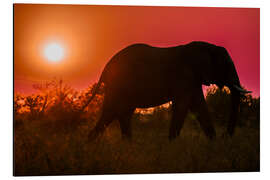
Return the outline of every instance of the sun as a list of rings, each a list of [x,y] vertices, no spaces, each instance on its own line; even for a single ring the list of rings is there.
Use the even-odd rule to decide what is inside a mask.
[[[65,53],[65,50],[62,44],[55,42],[51,42],[53,43],[49,43],[45,45],[43,52],[44,55],[47,60],[53,62],[57,62],[61,61],[64,57]]]

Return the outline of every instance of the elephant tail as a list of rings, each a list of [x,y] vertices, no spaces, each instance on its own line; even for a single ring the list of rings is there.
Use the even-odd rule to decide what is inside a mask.
[[[102,82],[102,77],[101,77],[98,82],[96,86],[94,86],[92,90],[91,89],[92,93],[91,97],[89,97],[85,104],[84,104],[80,110],[80,111],[84,111],[84,110],[94,98],[95,97],[97,93],[100,88],[100,85],[101,87],[103,80]]]

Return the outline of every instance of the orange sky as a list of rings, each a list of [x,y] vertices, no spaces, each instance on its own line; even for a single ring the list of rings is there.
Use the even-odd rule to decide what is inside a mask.
[[[116,52],[133,43],[147,43],[154,46],[160,46],[165,47],[183,44],[194,40],[207,41],[227,48],[232,57],[237,69],[242,84],[256,96],[260,96],[260,49],[259,8],[198,8],[176,7],[162,7],[108,6],[74,5],[44,5],[14,4],[14,79],[15,91],[26,93],[33,93],[32,84],[41,80],[48,80],[54,77],[61,77],[69,84],[77,89],[84,88],[96,81],[105,65]],[[49,62],[43,55],[43,47],[50,42],[60,42],[64,47],[66,53],[64,59],[56,63]]]

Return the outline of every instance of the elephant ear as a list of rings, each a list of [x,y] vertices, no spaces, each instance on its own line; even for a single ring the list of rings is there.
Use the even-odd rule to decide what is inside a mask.
[[[227,69],[228,65],[228,61],[226,61],[227,50],[223,47],[217,46],[213,45],[215,46],[210,47],[209,52],[210,50],[210,63],[212,67],[213,80],[217,86],[218,85],[219,87],[223,86],[224,80],[225,80],[224,77],[226,77],[227,72],[225,72],[229,70]]]
[[[209,72],[207,73],[208,72],[203,72],[201,75],[202,80],[201,80],[203,85],[210,86],[211,82],[210,78],[208,77],[210,77]]]
[[[211,45],[211,49],[209,51],[205,50],[203,51],[204,55],[203,56],[204,58],[200,67],[202,70],[200,75],[202,79],[202,84],[208,86],[210,86],[210,84],[215,84],[216,76],[217,66],[219,66],[217,58],[214,57],[217,57],[217,53]]]
[[[187,56],[191,56],[193,60],[189,62],[192,68],[196,78],[200,84],[202,84],[208,86],[214,82],[212,82],[213,76],[213,70],[214,68],[212,63],[211,62],[211,58],[208,52],[203,49],[199,51],[195,55],[193,52],[189,55]]]

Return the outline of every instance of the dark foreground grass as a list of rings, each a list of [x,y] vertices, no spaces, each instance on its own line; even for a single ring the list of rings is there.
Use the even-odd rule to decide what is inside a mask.
[[[133,142],[122,141],[118,122],[114,122],[96,142],[87,142],[87,133],[93,126],[88,119],[82,123],[73,124],[72,127],[57,125],[55,121],[48,119],[41,119],[34,121],[26,121],[19,126],[15,126],[14,147],[14,156],[15,160],[14,169],[15,176],[38,175],[63,175],[86,174],[109,174],[132,173],[175,173],[208,172],[228,172],[259,171],[260,167],[259,129],[252,127],[237,127],[235,135],[231,138],[223,137],[224,128],[216,125],[217,137],[214,141],[210,141],[205,137],[198,124],[191,116],[188,117],[180,136],[172,142],[168,141],[169,118],[145,115],[133,116]],[[148,118],[147,123],[138,119]]]
[[[84,111],[78,111],[86,102],[93,86],[83,92],[78,92],[67,86],[61,80],[37,86],[41,93],[26,96],[15,93],[14,100],[14,175],[18,176],[39,175],[64,175],[141,173],[175,173],[208,172],[229,172],[260,171],[260,145],[259,140],[260,98],[253,98],[250,94],[241,100],[239,117],[235,134],[232,138],[223,136],[228,119],[231,105],[229,92],[225,89],[221,90],[216,87],[209,88],[206,99],[211,117],[215,123],[217,138],[212,141],[208,140],[203,133],[194,115],[190,114],[186,119],[181,135],[171,142],[168,139],[169,124],[171,117],[171,103],[161,106],[146,110],[137,110],[132,119],[133,135],[132,142],[122,141],[118,121],[113,122],[96,142],[87,141],[88,132],[94,127],[100,116],[102,109],[103,96],[101,91]]]

